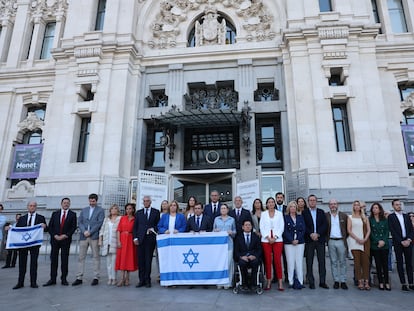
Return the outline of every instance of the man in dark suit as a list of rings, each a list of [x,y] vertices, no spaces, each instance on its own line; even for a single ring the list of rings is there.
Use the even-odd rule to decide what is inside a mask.
[[[324,211],[321,209],[316,207],[317,203],[317,197],[311,193],[308,198],[308,202],[309,208],[303,211],[303,215],[306,227],[305,236],[305,248],[307,272],[307,277],[310,289],[315,289],[315,281],[313,273],[313,264],[314,254],[316,250],[317,255],[319,275],[319,285],[321,288],[330,289],[326,283],[325,249],[326,236],[327,232],[327,220]]]
[[[6,263],[5,266],[2,267],[2,269],[9,268],[14,268],[16,264],[18,255],[18,250],[16,249],[11,249],[7,251]],[[18,221],[21,216],[21,213],[17,213],[15,216],[15,218],[16,222],[13,224],[10,223],[6,224],[5,228],[6,232],[12,227],[16,225]]]
[[[202,203],[198,202],[197,202],[194,207],[194,213],[196,214],[188,219],[186,232],[191,232],[211,232],[213,229],[213,222],[211,218],[203,213],[203,208]]]
[[[98,194],[93,193],[88,196],[89,206],[83,208],[79,216],[78,225],[80,233],[79,258],[79,264],[76,279],[72,284],[72,286],[76,286],[82,284],[85,267],[85,261],[88,249],[90,247],[92,251],[93,261],[93,267],[94,277],[91,285],[94,286],[98,285],[100,273],[100,261],[98,239],[99,241],[99,232],[104,220],[105,214],[103,208],[97,205],[98,199]]]
[[[219,193],[217,190],[213,190],[210,194],[210,197],[211,203],[205,205],[203,214],[209,216],[212,220],[214,222],[215,217],[220,216],[220,208],[221,204],[219,200],[220,198]]]
[[[252,233],[252,221],[245,219],[242,225],[242,234],[238,235],[235,240],[234,247],[234,257],[240,268],[242,276],[242,288],[246,289],[250,288],[256,284],[256,277],[258,270],[259,265],[262,251],[260,239],[257,235]],[[252,269],[250,280],[248,280],[248,268]]]
[[[409,218],[408,215],[402,212],[401,202],[397,199],[392,200],[392,206],[395,212],[389,215],[388,218],[389,229],[392,237],[398,272],[403,291],[409,291],[409,289],[414,290],[413,277],[412,254],[412,242],[414,238],[414,234],[413,227]],[[405,282],[404,265],[403,265],[405,261],[408,284]]]
[[[139,284],[135,287],[151,287],[151,274],[152,260],[156,242],[156,236],[157,226],[160,219],[160,214],[159,210],[151,207],[151,198],[148,196],[143,196],[143,202],[144,208],[137,211],[135,215],[135,221],[133,230],[134,244],[138,246],[137,249],[138,264],[139,270]]]
[[[58,265],[59,250],[61,252],[61,283],[66,286],[69,285],[67,281],[68,269],[68,263],[71,241],[72,243],[72,236],[77,227],[77,217],[75,212],[69,210],[70,204],[70,198],[63,198],[61,201],[61,208],[53,213],[49,222],[49,229],[51,248],[51,255],[50,253],[51,263],[50,280],[42,286],[50,286],[56,284]]]
[[[252,222],[252,217],[250,211],[247,210],[242,208],[242,206],[243,202],[241,197],[237,195],[234,199],[234,208],[229,212],[229,216],[233,217],[235,219],[237,235],[239,235],[243,233],[243,231],[242,226],[245,220],[250,220],[251,224]]]
[[[37,281],[37,276],[38,258],[40,246],[34,246],[22,248],[19,249],[19,272],[18,283],[12,289],[18,289],[24,287],[24,280],[26,272],[27,266],[27,259],[29,251],[30,253],[30,279],[32,288],[38,288]],[[28,227],[33,226],[39,224],[43,227],[44,231],[47,231],[47,227],[45,217],[41,215],[36,212],[37,206],[37,202],[33,201],[28,203],[27,208],[29,213],[21,217],[20,217],[15,227]]]
[[[276,209],[283,214],[283,218],[286,213],[286,209],[287,207],[288,206],[284,205],[285,197],[284,193],[280,192],[275,193],[276,203],[275,209]],[[289,282],[288,279],[288,272],[286,255],[284,250],[283,248],[282,254],[283,264],[284,276],[284,280],[287,284]],[[277,277],[276,272],[277,270],[275,265],[273,261],[273,270],[274,276],[272,280],[272,284],[277,282]]]

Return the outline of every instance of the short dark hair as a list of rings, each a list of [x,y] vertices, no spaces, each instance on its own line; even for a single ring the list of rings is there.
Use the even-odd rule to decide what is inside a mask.
[[[93,193],[89,195],[88,199],[96,199],[94,200],[98,201],[98,195],[94,193]]]
[[[194,206],[195,208],[195,206],[200,205],[202,209],[204,208],[203,204],[200,202],[196,202]]]
[[[249,222],[252,226],[252,221],[249,219],[244,219],[243,223],[241,224],[244,225],[245,225],[246,222]]]
[[[68,197],[64,197],[63,199],[62,197],[61,204],[64,200],[68,200],[70,203],[70,199]]]
[[[400,199],[393,199],[391,203],[392,205],[393,206],[395,202],[400,201]]]
[[[275,195],[276,198],[278,195],[283,195],[281,196],[285,197],[284,193],[280,192],[277,192]]]

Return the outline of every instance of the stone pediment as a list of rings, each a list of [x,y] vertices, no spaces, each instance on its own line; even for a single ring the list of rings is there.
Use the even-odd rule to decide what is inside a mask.
[[[273,19],[273,15],[269,13],[270,11],[261,0],[168,0],[160,2],[160,9],[154,21],[151,25],[152,37],[147,44],[152,48],[156,48],[161,49],[175,47],[177,44],[177,37],[181,34],[183,23],[185,23],[186,29],[191,26],[191,21],[188,16],[194,16],[194,13],[201,13],[205,11],[209,8],[215,8],[217,11],[221,10],[225,13],[226,10],[233,10],[242,22],[241,28],[246,32],[243,35],[246,41],[262,41],[274,39],[275,34],[272,29]]]

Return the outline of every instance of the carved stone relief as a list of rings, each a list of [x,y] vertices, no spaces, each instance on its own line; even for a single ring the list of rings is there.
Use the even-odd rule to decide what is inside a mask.
[[[270,40],[274,38],[275,34],[272,30],[273,17],[269,12],[268,8],[264,5],[262,0],[163,0],[160,5],[160,10],[151,26],[152,38],[147,44],[152,48],[157,48],[161,49],[175,47],[177,43],[177,37],[180,33],[180,24],[185,21],[188,21],[188,13],[195,11],[205,11],[209,8],[215,8],[217,13],[216,4],[220,4],[229,9],[235,9],[236,13],[243,21],[243,28],[247,33],[245,38],[249,41],[257,41]],[[213,30],[215,22],[213,20],[213,25],[207,26],[207,30]],[[224,42],[217,40],[216,44],[225,44],[225,40]],[[208,20],[211,16],[206,13],[205,18]],[[210,45],[214,40],[208,40]],[[201,34],[199,36],[206,38],[205,35]],[[219,31],[218,27],[215,31]]]
[[[7,198],[10,199],[21,199],[30,198],[34,196],[34,186],[30,184],[30,182],[26,180],[22,180],[14,186],[11,189],[7,190]]]
[[[58,20],[64,15],[68,6],[68,0],[31,0],[30,6],[32,18],[34,22],[38,22],[42,19],[47,19],[52,17]]]
[[[414,92],[413,92],[402,102],[401,103],[401,109],[403,113],[405,112],[414,113]]]
[[[7,21],[15,17],[15,16],[17,9],[17,0],[1,0],[0,3],[0,21],[2,22]]]
[[[42,129],[44,125],[44,122],[38,118],[35,112],[28,112],[26,119],[25,119],[17,125],[20,129],[20,133],[21,132],[33,131],[37,129]]]
[[[211,7],[207,7],[205,11],[205,15],[202,17],[203,21],[201,25],[199,21],[196,21],[195,26],[195,36],[196,40],[195,45],[197,46],[210,45],[220,45],[225,44],[226,32],[226,23],[224,18],[220,23],[217,19],[219,15],[216,9]]]

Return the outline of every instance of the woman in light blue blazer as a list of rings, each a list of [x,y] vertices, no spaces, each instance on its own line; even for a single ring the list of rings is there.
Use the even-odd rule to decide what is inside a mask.
[[[169,213],[163,214],[158,224],[158,229],[160,234],[171,234],[181,232],[185,232],[186,228],[186,223],[185,216],[182,214],[177,212],[179,206],[177,201],[173,200],[169,205],[168,212]]]

